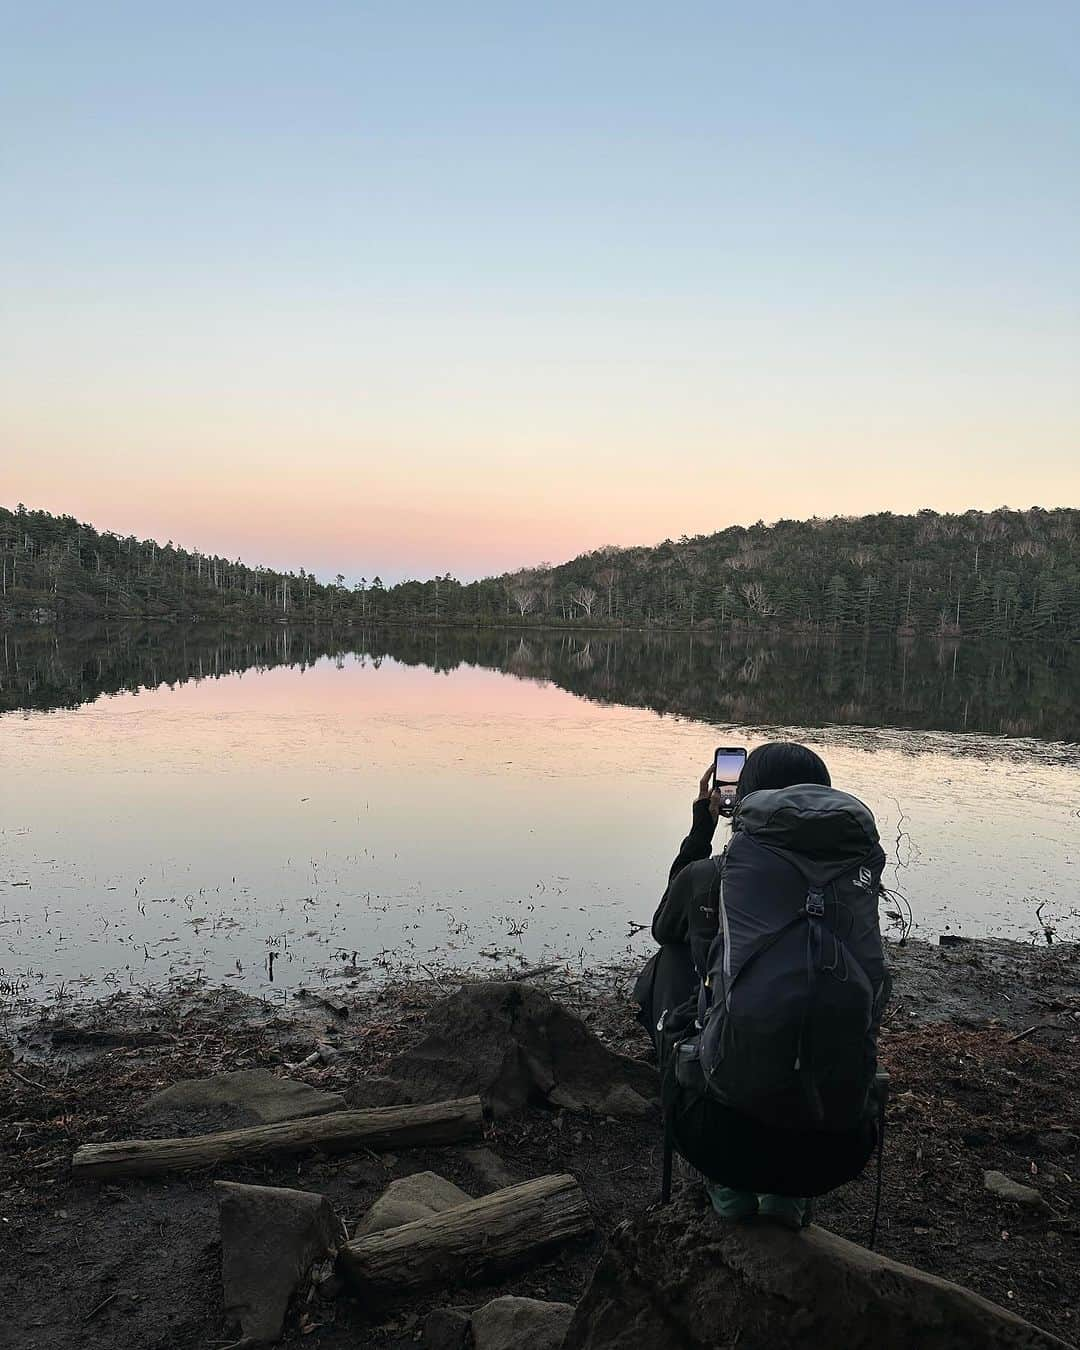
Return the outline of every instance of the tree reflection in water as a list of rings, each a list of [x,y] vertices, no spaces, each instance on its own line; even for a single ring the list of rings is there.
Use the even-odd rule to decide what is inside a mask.
[[[502,671],[514,677],[551,682],[583,698],[741,726],[804,726],[847,725],[979,733],[1072,742],[1080,741],[1080,651],[1068,646],[991,645],[869,636],[864,640],[816,634],[782,640],[744,631],[722,635],[540,631],[379,628],[341,634],[283,627],[230,631],[201,627],[126,625],[62,631],[8,629],[0,633],[0,711],[73,708],[107,694],[221,677],[249,669],[310,665],[320,659],[362,655],[378,666],[384,658],[448,673],[463,664]]]

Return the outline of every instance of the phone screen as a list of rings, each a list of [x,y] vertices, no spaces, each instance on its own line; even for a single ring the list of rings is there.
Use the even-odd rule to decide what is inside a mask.
[[[745,762],[747,751],[743,748],[718,748],[715,755],[714,782],[717,787],[726,784],[735,784],[738,780]]]

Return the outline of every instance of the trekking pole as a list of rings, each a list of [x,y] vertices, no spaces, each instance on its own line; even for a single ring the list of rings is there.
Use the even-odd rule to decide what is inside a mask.
[[[876,1183],[873,1215],[868,1246],[870,1250],[874,1249],[877,1235],[883,1185],[883,1161],[885,1134],[886,1110],[889,1088],[889,1076],[887,1071],[879,1070],[874,1080],[878,1091],[878,1129]]]
[[[662,1174],[661,1191],[661,1206],[670,1204],[672,1183],[673,1149],[673,1143],[666,1111],[664,1117]]]

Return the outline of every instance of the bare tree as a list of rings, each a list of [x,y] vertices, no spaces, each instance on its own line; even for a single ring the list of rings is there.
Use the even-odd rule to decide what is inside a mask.
[[[516,587],[511,592],[513,600],[518,607],[522,618],[534,607],[538,593],[535,588],[521,587]]]
[[[609,618],[613,616],[613,589],[620,576],[619,570],[612,566],[606,566],[596,573],[595,579],[599,585],[605,588],[607,592],[607,614]]]
[[[763,616],[769,616],[776,613],[775,607],[769,600],[763,584],[759,580],[745,584],[741,588],[741,592],[748,606],[755,612]]]
[[[582,586],[575,592],[571,592],[570,597],[571,603],[581,607],[586,617],[592,618],[593,605],[598,597],[598,593],[590,587]]]

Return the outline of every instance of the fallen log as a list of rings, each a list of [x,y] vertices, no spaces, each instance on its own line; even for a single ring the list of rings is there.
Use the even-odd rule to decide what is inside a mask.
[[[187,1137],[120,1141],[80,1146],[72,1160],[72,1174],[77,1178],[147,1176],[284,1153],[301,1153],[313,1149],[335,1153],[367,1148],[372,1150],[446,1144],[481,1135],[483,1120],[480,1097],[475,1096],[423,1105],[392,1106],[342,1112]]]
[[[566,1174],[547,1176],[507,1188],[407,1224],[358,1238],[342,1246],[338,1256],[339,1268],[349,1281],[371,1297],[462,1279],[476,1279],[515,1262],[526,1255],[592,1230],[593,1224],[586,1197],[575,1179]]]

